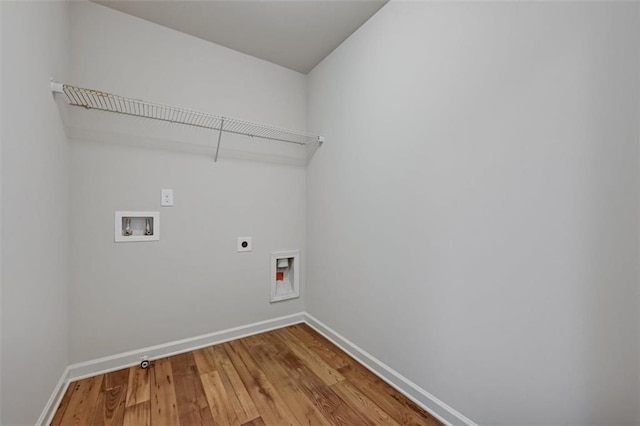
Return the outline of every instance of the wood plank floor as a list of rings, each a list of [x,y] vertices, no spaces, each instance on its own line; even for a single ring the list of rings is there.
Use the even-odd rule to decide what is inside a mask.
[[[308,326],[300,324],[155,361],[154,366],[146,370],[134,367],[97,376],[71,383],[56,412],[52,425],[272,425],[442,425],[430,415],[378,378]]]

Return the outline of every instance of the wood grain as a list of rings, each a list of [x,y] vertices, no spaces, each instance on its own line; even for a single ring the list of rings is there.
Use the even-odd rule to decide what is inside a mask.
[[[129,369],[123,369],[115,371],[104,374],[104,378],[102,384],[102,390],[108,390],[117,387],[122,387],[127,385],[128,383]]]
[[[289,331],[304,343],[306,347],[312,350],[324,360],[328,364],[335,369],[337,369],[348,366],[354,361],[345,353],[332,343],[305,324],[298,324],[288,328]]]
[[[214,424],[225,425],[241,425],[237,415],[231,404],[220,375],[217,370],[200,376],[205,394]]]
[[[150,385],[151,414],[150,418],[152,424],[158,424],[175,425],[179,424],[173,375],[170,358],[155,360],[154,367],[150,370]]]
[[[73,391],[68,405],[60,424],[65,425],[84,425],[89,424],[93,419],[94,414],[97,408],[98,400],[100,395],[102,383],[104,376],[100,375],[79,381],[72,387]]]
[[[180,424],[189,425],[201,425],[212,424],[213,421],[206,396],[196,366],[194,357],[192,352],[182,354],[171,357],[172,367],[179,419]]]
[[[200,374],[205,374],[210,373],[216,370],[216,366],[214,361],[212,352],[211,347],[207,347],[194,351],[193,355]]]
[[[266,426],[263,420],[260,417],[258,418],[243,424],[242,426]]]
[[[282,365],[279,361],[279,354],[276,348],[269,344],[268,340],[261,338],[261,336],[253,336],[243,340],[243,343],[261,368],[272,383],[278,383],[279,388],[284,389],[280,393],[283,399],[295,416],[299,425],[325,425],[330,426],[331,424],[322,414],[319,410],[307,397],[303,391],[286,369]]]
[[[116,387],[112,387],[101,392],[93,420],[92,425],[120,425],[124,422],[124,417],[126,393],[126,386],[118,386]]]
[[[222,346],[215,346],[210,349],[217,368],[220,373],[220,377],[229,397],[230,402],[240,422],[245,423],[261,416],[245,386]]]
[[[157,360],[153,366],[146,370],[136,367],[112,372],[71,383],[62,399],[51,424],[56,426],[65,425],[191,426],[197,425],[270,426],[301,425],[408,425],[441,426],[434,418],[365,368],[308,326],[301,324]]]
[[[332,390],[344,401],[351,407],[358,412],[359,415],[371,423],[378,425],[390,425],[399,426],[399,423],[392,418],[383,410],[351,384],[347,381],[343,381],[331,386]]]
[[[359,425],[368,423],[361,417],[337,395],[318,377],[309,369],[294,354],[283,352],[280,358],[281,362],[286,365],[300,387],[307,397],[329,421],[332,425]]]
[[[150,380],[149,382],[150,373],[150,369],[134,368],[130,368],[129,371],[127,386],[126,405],[128,407],[142,403],[150,400]]]
[[[358,364],[354,364],[350,366],[340,369],[342,373],[353,386],[379,406],[397,422],[403,425],[427,425],[431,426],[440,425],[434,418],[380,379],[375,376],[364,367]]]
[[[215,364],[218,370],[225,389],[229,398],[230,403],[239,422],[244,423],[248,422],[261,416],[260,415],[244,384],[224,350],[221,346],[211,347]]]
[[[151,422],[151,405],[149,400],[140,403],[126,407],[123,421],[123,426],[150,426]]]
[[[222,345],[243,382],[262,418],[265,423],[284,426],[297,424],[295,417],[276,390],[275,386],[268,380],[264,373],[260,370],[251,356],[239,340],[228,343]]]
[[[306,364],[309,369],[322,379],[325,384],[331,385],[343,380],[345,379],[341,374],[322,359],[317,353],[310,349],[287,329],[274,330],[274,334],[279,337],[294,354]]]

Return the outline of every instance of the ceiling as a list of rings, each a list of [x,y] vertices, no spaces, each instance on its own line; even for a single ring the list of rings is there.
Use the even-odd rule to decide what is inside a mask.
[[[128,0],[91,0],[109,7],[146,20],[280,65],[305,74],[311,70],[383,6],[389,0],[210,0],[206,1],[174,0],[170,1]]]

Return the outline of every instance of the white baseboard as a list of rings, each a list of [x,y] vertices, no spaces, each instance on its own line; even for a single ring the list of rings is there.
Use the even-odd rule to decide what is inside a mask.
[[[460,413],[374,357],[311,315],[303,312],[219,331],[195,337],[180,340],[70,365],[65,370],[38,420],[37,425],[50,425],[57,408],[68,387],[70,382],[140,364],[140,356],[147,355],[151,360],[162,358],[237,339],[304,322],[324,336],[376,375],[430,413],[447,426],[479,426]]]
[[[52,420],[56,410],[70,382],[97,375],[133,366],[139,364],[141,356],[146,355],[150,360],[171,356],[205,347],[210,346],[303,322],[305,317],[303,312],[227,329],[199,336],[166,343],[97,359],[70,365],[63,374],[39,419],[37,425],[48,425]]]
[[[56,385],[52,394],[49,399],[36,424],[37,426],[50,424],[57,409],[69,385],[69,367],[66,367],[60,379]]]
[[[133,366],[139,364],[143,355],[148,356],[150,360],[166,357],[233,340],[303,322],[305,317],[303,312],[290,315],[227,329],[199,336],[166,343],[123,353],[84,362],[69,365],[69,380],[73,381]]]
[[[365,367],[418,405],[422,407],[447,426],[478,426],[477,424],[414,383],[350,341],[311,315],[304,313],[304,319],[307,324],[335,344]]]

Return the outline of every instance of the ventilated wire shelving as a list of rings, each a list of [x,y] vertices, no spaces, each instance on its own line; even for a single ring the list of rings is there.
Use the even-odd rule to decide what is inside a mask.
[[[222,133],[236,134],[305,146],[314,143],[322,144],[324,140],[323,136],[309,134],[242,120],[205,113],[178,107],[163,105],[125,97],[92,89],[83,88],[51,81],[52,92],[63,94],[70,105],[75,106],[156,120],[218,131],[215,159],[217,162]]]

